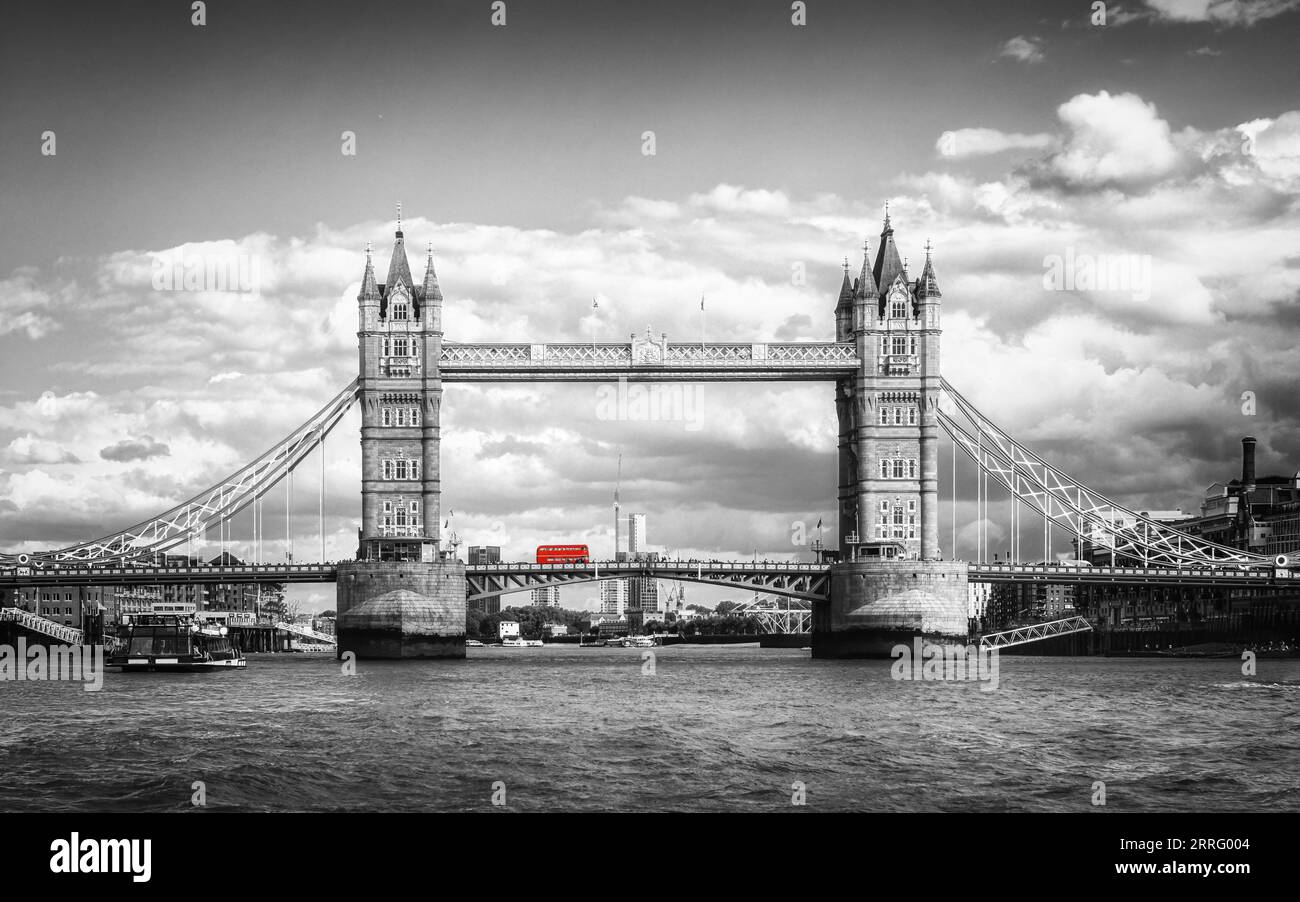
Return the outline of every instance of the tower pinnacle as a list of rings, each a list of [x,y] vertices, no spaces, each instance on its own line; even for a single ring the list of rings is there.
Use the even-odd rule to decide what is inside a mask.
[[[924,268],[918,283],[916,295],[918,299],[935,298],[941,298],[942,296],[937,283],[931,259],[932,243],[927,239],[926,248],[926,258]]]
[[[425,303],[441,303],[442,298],[434,266],[433,251],[433,245],[431,241],[428,245],[426,268],[423,286],[423,296]]]

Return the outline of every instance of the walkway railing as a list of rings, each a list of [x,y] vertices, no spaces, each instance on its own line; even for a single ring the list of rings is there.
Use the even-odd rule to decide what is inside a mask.
[[[1093,629],[1091,622],[1081,615],[985,635],[980,638],[980,646],[984,648],[993,648],[997,649],[1026,644],[1057,636],[1089,631]]]
[[[83,645],[83,634],[81,630],[64,625],[16,607],[0,608],[0,622],[16,622],[21,626],[34,632],[40,633],[55,639],[60,642],[71,645]]]
[[[300,636],[312,639],[321,644],[327,644],[333,647],[336,643],[336,638],[327,634],[318,632],[298,625],[285,622],[279,622],[274,625],[275,629],[284,631],[294,635]]]

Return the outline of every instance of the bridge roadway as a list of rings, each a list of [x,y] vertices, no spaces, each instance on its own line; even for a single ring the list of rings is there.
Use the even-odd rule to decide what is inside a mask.
[[[467,598],[472,600],[534,589],[545,586],[584,583],[608,578],[647,577],[713,584],[768,594],[812,600],[825,599],[829,590],[829,566],[822,564],[775,561],[664,560],[652,562],[606,562],[539,564],[526,562],[466,566]],[[337,562],[318,564],[171,567],[129,566],[83,566],[11,567],[0,569],[0,590],[21,587],[39,588],[64,586],[275,583],[325,583],[337,581]],[[1033,582],[1084,584],[1185,585],[1236,587],[1276,587],[1292,585],[1300,590],[1300,572],[1277,567],[1257,568],[1154,568],[1045,566],[996,564],[970,564],[970,581],[998,583]]]

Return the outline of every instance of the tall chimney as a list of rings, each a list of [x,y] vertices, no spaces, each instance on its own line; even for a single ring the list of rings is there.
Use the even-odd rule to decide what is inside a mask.
[[[1243,452],[1242,475],[1243,492],[1249,492],[1254,490],[1256,477],[1255,466],[1255,449],[1256,441],[1254,437],[1247,436],[1242,439]]]

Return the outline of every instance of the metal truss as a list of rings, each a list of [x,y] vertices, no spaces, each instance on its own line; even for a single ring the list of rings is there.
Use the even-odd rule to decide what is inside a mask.
[[[940,408],[938,421],[952,439],[984,471],[1009,490],[1015,498],[1030,504],[1052,522],[1063,524],[1080,537],[1099,532],[1111,538],[1115,553],[1142,561],[1147,566],[1262,566],[1273,564],[1271,558],[1210,542],[1160,523],[1135,512],[1086,487],[1019,444],[979,412],[945,380],[941,382],[944,393],[974,427],[975,435],[969,434],[957,420]]]
[[[0,562],[8,564],[33,564],[87,562],[102,564],[134,560],[167,550],[204,533],[212,522],[227,520],[270,490],[321,442],[357,399],[359,380],[354,381],[303,424],[253,461],[212,487],[152,519],[96,540],[52,551],[24,555],[0,554]]]
[[[278,622],[274,625],[274,629],[283,631],[302,638],[312,639],[321,644],[336,645],[336,637],[288,622]]]
[[[967,566],[969,582],[996,583],[1025,583],[1170,586],[1265,587],[1291,586],[1297,583],[1284,568],[1244,568],[1241,564],[1216,567],[1194,564],[1186,564],[1177,568],[1164,566],[1148,567],[1071,566],[1062,564],[1032,565],[993,563],[972,563]]]
[[[1055,636],[1066,635],[1093,630],[1093,626],[1085,617],[1076,616],[1067,618],[985,635],[980,638],[980,647],[999,649],[1031,643]]]
[[[47,636],[67,645],[83,645],[83,634],[81,630],[60,624],[30,612],[14,607],[0,608],[0,622],[12,621],[27,629]]]
[[[810,602],[800,599],[792,599],[787,597],[778,601],[771,599],[758,599],[742,603],[732,610],[730,614],[755,617],[759,622],[761,632],[767,634],[806,634],[811,632],[812,612]]]
[[[619,377],[640,381],[800,381],[831,380],[855,374],[860,369],[855,344],[835,342],[785,343],[693,343],[634,337],[630,343],[484,344],[443,343],[439,364],[441,378],[448,382],[521,381],[602,381]]]
[[[469,601],[540,588],[592,582],[607,579],[639,577],[697,582],[814,601],[825,600],[829,592],[829,568],[824,565],[788,563],[753,564],[736,562],[715,561],[711,562],[598,562],[586,564],[507,564],[471,565],[466,567],[467,597]]]

